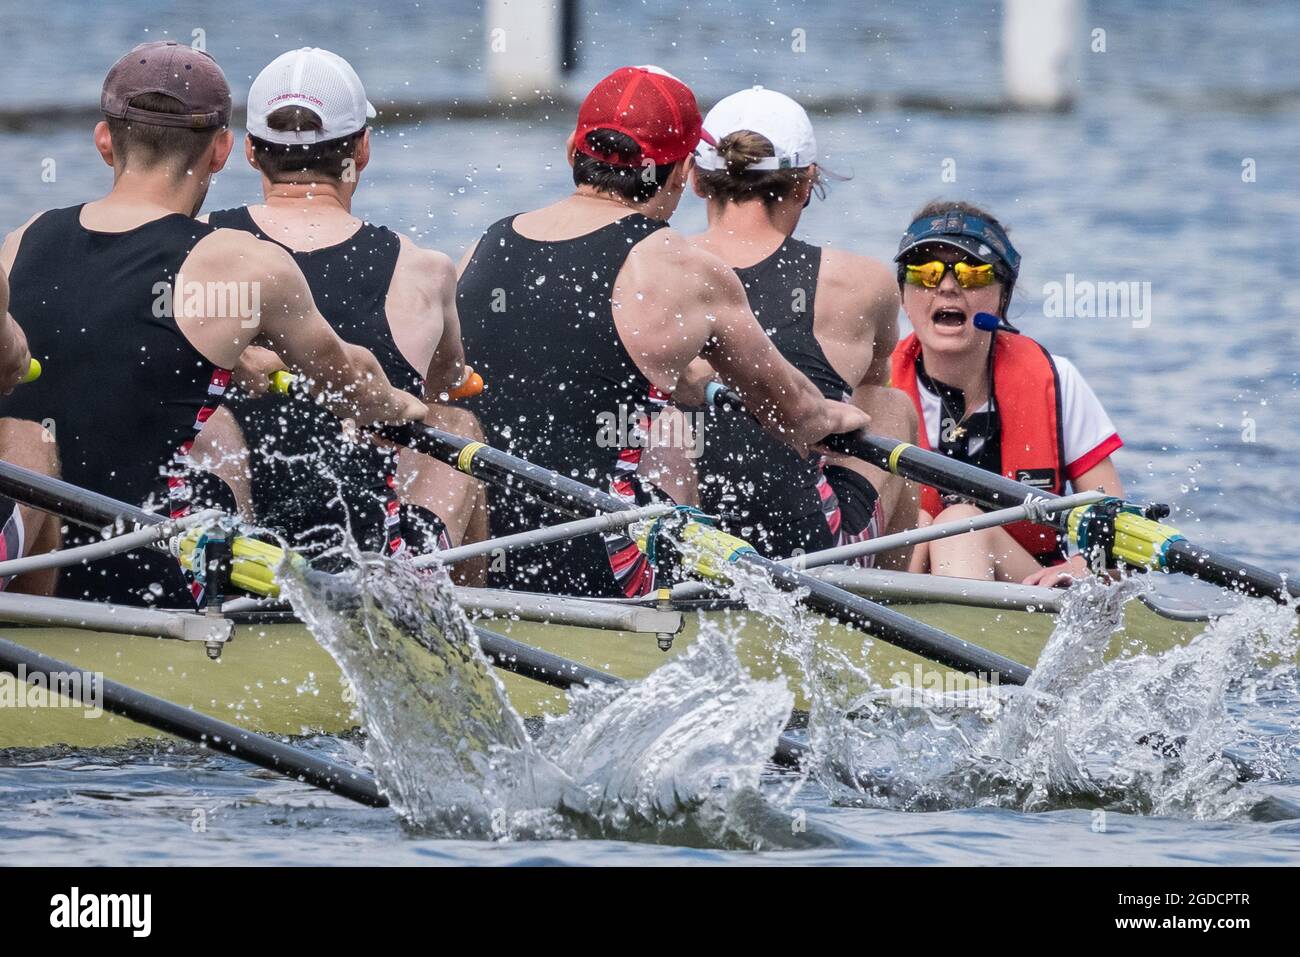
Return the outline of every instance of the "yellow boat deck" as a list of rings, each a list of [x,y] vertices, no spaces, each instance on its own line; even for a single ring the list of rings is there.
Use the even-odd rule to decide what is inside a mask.
[[[106,634],[66,628],[0,628],[0,635],[53,658],[251,730],[278,735],[343,732],[357,725],[351,697],[334,662],[301,624],[242,625],[218,662],[207,659],[202,645],[174,640]],[[102,747],[160,735],[148,728],[112,714],[96,713],[39,690],[16,689],[12,676],[0,675],[0,749],[50,746]],[[699,615],[688,613],[686,627],[669,652],[660,651],[654,636],[499,620],[484,621],[483,625],[529,644],[626,678],[640,678],[689,646],[698,632]],[[932,604],[898,606],[901,611],[1011,658],[1032,665],[1050,633],[1055,618],[1049,615]],[[918,663],[932,673],[943,669],[878,641],[863,660],[864,634],[829,623],[822,625],[818,640],[832,642],[885,686],[896,672],[912,673]],[[742,659],[757,678],[790,671],[790,658],[772,652],[781,640],[772,625],[746,612],[739,645]],[[1134,602],[1129,608],[1126,635],[1153,651],[1192,637],[1202,626],[1169,622]],[[513,704],[523,715],[553,713],[565,707],[565,693],[516,676],[502,674]]]

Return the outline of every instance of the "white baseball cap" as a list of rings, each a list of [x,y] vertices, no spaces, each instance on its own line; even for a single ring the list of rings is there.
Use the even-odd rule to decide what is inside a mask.
[[[796,101],[781,93],[758,86],[729,95],[719,102],[709,111],[704,120],[704,129],[719,143],[729,134],[740,131],[749,131],[763,136],[772,144],[775,155],[758,160],[748,165],[747,170],[772,170],[808,167],[817,161],[816,142],[811,122],[806,112]],[[714,147],[702,142],[696,154],[697,167],[707,170],[724,170],[728,165]]]
[[[248,132],[259,139],[278,144],[301,144],[323,142],[354,134],[378,114],[368,100],[359,77],[347,61],[333,53],[319,48],[305,47],[280,55],[261,71],[250,87],[246,123]],[[321,117],[321,130],[289,131],[272,130],[266,125],[269,114],[287,106],[304,108]]]

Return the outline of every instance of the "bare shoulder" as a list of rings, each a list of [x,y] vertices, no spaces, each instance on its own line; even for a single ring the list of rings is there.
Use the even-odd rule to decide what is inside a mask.
[[[833,248],[823,248],[822,263],[819,279],[829,289],[844,293],[856,293],[859,297],[876,298],[882,289],[896,293],[896,273],[890,266],[875,258]]]
[[[6,273],[10,271],[15,260],[25,232],[43,213],[39,212],[34,214],[23,224],[6,235],[0,248],[0,260]]]
[[[467,247],[456,267],[457,279],[461,276],[468,267],[474,256],[481,240],[476,239]]]
[[[456,280],[456,264],[449,256],[439,251],[422,247],[408,237],[399,233],[399,256],[396,269],[406,274],[410,280],[428,284],[428,288],[440,290],[448,283],[454,284]]]
[[[817,291],[817,310],[819,319],[824,318],[836,322],[875,322],[878,317],[896,316],[899,302],[896,274],[889,266],[877,259],[837,249],[824,249]]]
[[[245,230],[220,228],[201,239],[190,252],[181,270],[193,277],[200,271],[215,280],[231,281],[248,280],[269,280],[301,274],[291,254],[284,248],[276,243],[261,239]]]
[[[671,228],[657,230],[635,246],[624,269],[643,281],[648,280],[656,289],[675,291],[677,295],[705,304],[720,301],[731,301],[744,298],[744,290],[735,271],[717,256],[698,245],[689,237]]]

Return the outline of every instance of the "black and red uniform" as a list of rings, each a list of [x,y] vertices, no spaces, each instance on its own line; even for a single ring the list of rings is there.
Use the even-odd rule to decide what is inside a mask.
[[[202,357],[179,329],[170,308],[172,287],[188,254],[213,228],[182,214],[171,214],[124,232],[96,232],[81,225],[81,205],[45,212],[26,228],[10,276],[10,313],[24,330],[32,355],[43,363],[43,376],[0,400],[0,415],[39,422],[55,437],[63,480],[163,514],[181,516],[193,505],[233,504],[223,484],[191,469],[188,456],[197,433],[221,401],[231,374]],[[192,602],[191,590],[174,558],[143,550],[61,570],[58,589],[61,596],[181,607]],[[64,537],[65,548],[97,537],[77,529]]]
[[[400,506],[395,486],[396,452],[344,435],[339,420],[302,390],[289,397],[274,394],[255,399],[234,392],[228,404],[239,423],[251,454],[252,496],[257,523],[282,530],[296,550],[312,558],[329,551],[328,566],[345,560],[338,550],[346,535],[366,550],[395,556],[409,548],[418,552],[449,546],[442,521],[428,510]],[[393,385],[422,398],[424,375],[409,364],[394,342],[385,304],[400,253],[400,238],[388,228],[365,223],[343,243],[304,252],[285,247],[302,271],[318,309],[342,340],[370,349]],[[211,226],[238,229],[283,246],[258,227],[246,206],[209,214]]]
[[[816,456],[804,460],[748,417],[734,412],[709,410],[705,424],[703,450],[698,465],[702,509],[723,517],[732,531],[743,536],[767,556],[777,559],[878,536],[885,522],[877,491],[866,478],[847,468],[825,464]],[[789,237],[775,252],[755,265],[735,270],[744,285],[751,309],[781,355],[810,379],[827,399],[848,400],[854,390],[832,367],[814,333],[816,294],[822,249]]]
[[[667,400],[641,373],[622,343],[614,323],[611,298],[619,271],[634,246],[667,224],[634,213],[591,233],[564,241],[534,241],[514,231],[514,216],[497,222],[485,232],[458,284],[458,304],[466,357],[487,383],[483,393],[465,403],[479,418],[489,444],[637,503],[650,497],[635,477],[649,420]],[[502,562],[489,562],[490,584],[551,592],[604,596],[643,596],[655,586],[655,571],[637,545],[622,534],[610,534],[601,542],[591,536],[508,553]],[[499,536],[532,529],[564,519],[552,509],[495,484],[487,487],[493,535]]]

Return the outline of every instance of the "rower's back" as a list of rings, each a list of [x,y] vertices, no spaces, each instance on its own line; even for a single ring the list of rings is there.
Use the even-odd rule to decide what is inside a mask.
[[[860,385],[874,386],[884,367],[876,356],[880,342],[893,347],[897,301],[890,291],[894,278],[877,262],[839,250],[825,250],[792,237],[803,211],[822,184],[811,121],[799,103],[778,92],[755,86],[722,99],[707,115],[704,126],[716,142],[700,147],[694,181],[696,193],[709,202],[709,229],[695,240],[735,268],[757,320],[782,356],[813,382],[826,400],[847,403]],[[706,511],[727,516],[728,524],[770,557],[778,558],[879,535],[885,521],[882,497],[866,464],[847,459],[801,458],[743,416],[710,410],[698,469],[701,504]]]
[[[181,514],[194,496],[186,460],[196,434],[220,400],[230,376],[199,353],[179,328],[173,313],[183,296],[181,267],[194,248],[213,228],[181,214],[166,215],[122,232],[93,230],[82,223],[83,205],[44,212],[25,228],[12,267],[10,312],[25,330],[32,355],[43,363],[43,376],[0,401],[0,414],[45,423],[58,445],[62,479],[133,504],[146,503],[164,514]],[[94,569],[73,565],[60,575],[59,594],[137,603],[142,600],[184,605],[189,596],[173,558],[142,552],[96,563]],[[220,492],[216,483],[200,497]]]
[[[607,202],[588,231],[569,235],[575,227],[562,211],[513,216],[493,224],[482,237],[458,283],[457,303],[466,355],[487,384],[483,393],[469,402],[490,444],[633,501],[646,497],[634,478],[642,450],[637,434],[664,399],[629,354],[615,324],[612,299],[619,275],[633,249],[667,225],[633,211],[600,225],[616,205]],[[592,595],[642,594],[653,580],[653,572],[635,544],[621,536],[609,536],[603,543],[590,537],[510,554],[507,569],[491,564],[492,584]],[[495,485],[488,490],[493,535],[511,534],[554,522],[555,512]],[[530,233],[521,235],[517,222],[523,217]]]
[[[296,550],[312,557],[340,547],[348,535],[367,550],[395,553],[404,547],[395,488],[396,452],[345,433],[338,419],[314,401],[303,387],[288,397],[272,394],[254,398],[235,392],[228,403],[248,444],[255,516],[260,524],[285,530]],[[303,248],[282,232],[268,236],[247,207],[210,213],[210,225],[242,230],[282,246],[292,255],[307,281],[318,309],[342,340],[370,349],[392,383],[420,398],[424,392],[424,377],[403,355],[394,338],[387,311],[387,301],[401,251],[400,237],[385,227],[362,222],[345,239],[317,248]]]
[[[726,516],[730,525],[764,553],[778,558],[835,545],[833,530],[840,523],[839,504],[816,457],[803,458],[761,428],[753,419],[731,410],[707,410],[702,451],[697,464],[701,505],[707,513]],[[854,388],[833,368],[813,330],[823,250],[789,236],[774,252],[752,266],[735,268],[757,319],[781,354],[812,381],[826,398],[842,402],[850,398]]]

